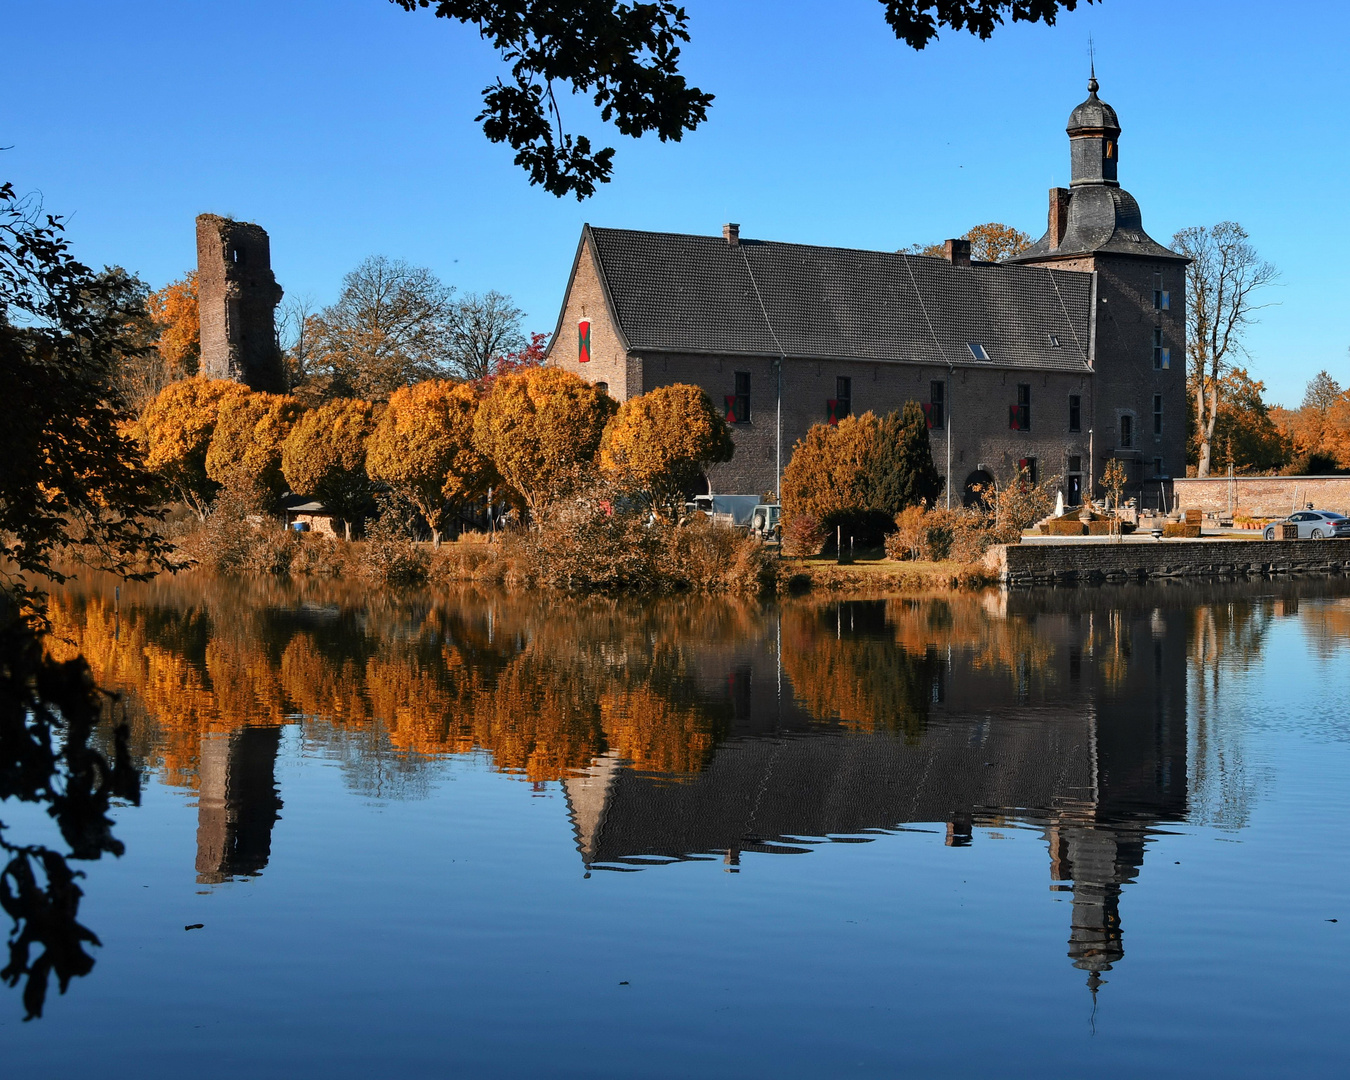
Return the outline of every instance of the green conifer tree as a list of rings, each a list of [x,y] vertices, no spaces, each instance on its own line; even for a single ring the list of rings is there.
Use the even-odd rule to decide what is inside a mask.
[[[926,417],[917,401],[908,401],[901,413],[891,412],[881,420],[867,467],[868,507],[890,517],[911,506],[935,502],[945,484],[933,463]]]

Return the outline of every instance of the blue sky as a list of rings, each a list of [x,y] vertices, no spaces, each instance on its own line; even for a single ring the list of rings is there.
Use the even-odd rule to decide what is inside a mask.
[[[527,311],[527,328],[552,331],[582,223],[711,234],[733,219],[749,237],[883,249],[957,235],[975,223],[997,219],[1041,235],[1049,186],[1068,182],[1067,114],[1085,95],[1088,36],[1095,38],[1101,94],[1121,114],[1121,181],[1139,200],[1148,232],[1163,242],[1180,227],[1236,219],[1283,275],[1248,337],[1252,371],[1278,403],[1297,404],[1307,380],[1323,367],[1346,383],[1350,271],[1341,253],[1346,223],[1345,177],[1350,169],[1343,76],[1350,5],[1303,1],[1292,7],[1238,0],[1114,0],[1061,17],[1056,27],[1008,25],[988,43],[951,32],[919,54],[894,41],[877,0],[687,0],[693,35],[683,62],[690,81],[717,95],[708,122],[678,145],[590,128],[618,151],[614,181],[586,203],[553,198],[529,183],[474,122],[480,91],[500,70],[493,52],[467,28],[367,0],[7,0],[0,84],[0,176],[42,194],[50,211],[67,214],[77,253],[90,264],[120,263],[158,286],[194,265],[194,216],[205,210],[257,221],[271,232],[274,269],[288,293],[331,303],[347,270],[375,252],[426,265],[463,291],[506,291]],[[586,106],[573,103],[565,117],[586,131]]]

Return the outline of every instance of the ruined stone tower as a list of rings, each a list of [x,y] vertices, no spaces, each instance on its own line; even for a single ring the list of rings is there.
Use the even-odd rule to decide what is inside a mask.
[[[274,311],[283,294],[271,270],[269,236],[258,226],[204,213],[196,218],[202,375],[210,378],[236,380],[258,391],[285,392],[285,373],[275,336]]]

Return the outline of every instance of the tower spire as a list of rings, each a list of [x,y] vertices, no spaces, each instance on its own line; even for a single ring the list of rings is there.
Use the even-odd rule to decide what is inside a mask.
[[[1095,47],[1091,34],[1089,36],[1090,77],[1088,87],[1090,93],[1095,94],[1099,87],[1098,81],[1095,76]]]

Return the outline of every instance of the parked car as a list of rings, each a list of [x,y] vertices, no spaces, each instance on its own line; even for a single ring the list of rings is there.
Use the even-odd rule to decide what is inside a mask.
[[[749,527],[751,534],[761,539],[774,541],[781,540],[781,507],[777,504],[760,504],[754,506]]]
[[[1281,522],[1267,526],[1263,534],[1265,539],[1272,540],[1283,536],[1281,525],[1286,523],[1297,525],[1299,539],[1325,539],[1350,537],[1350,518],[1338,513],[1330,511],[1308,509],[1296,512]]]

